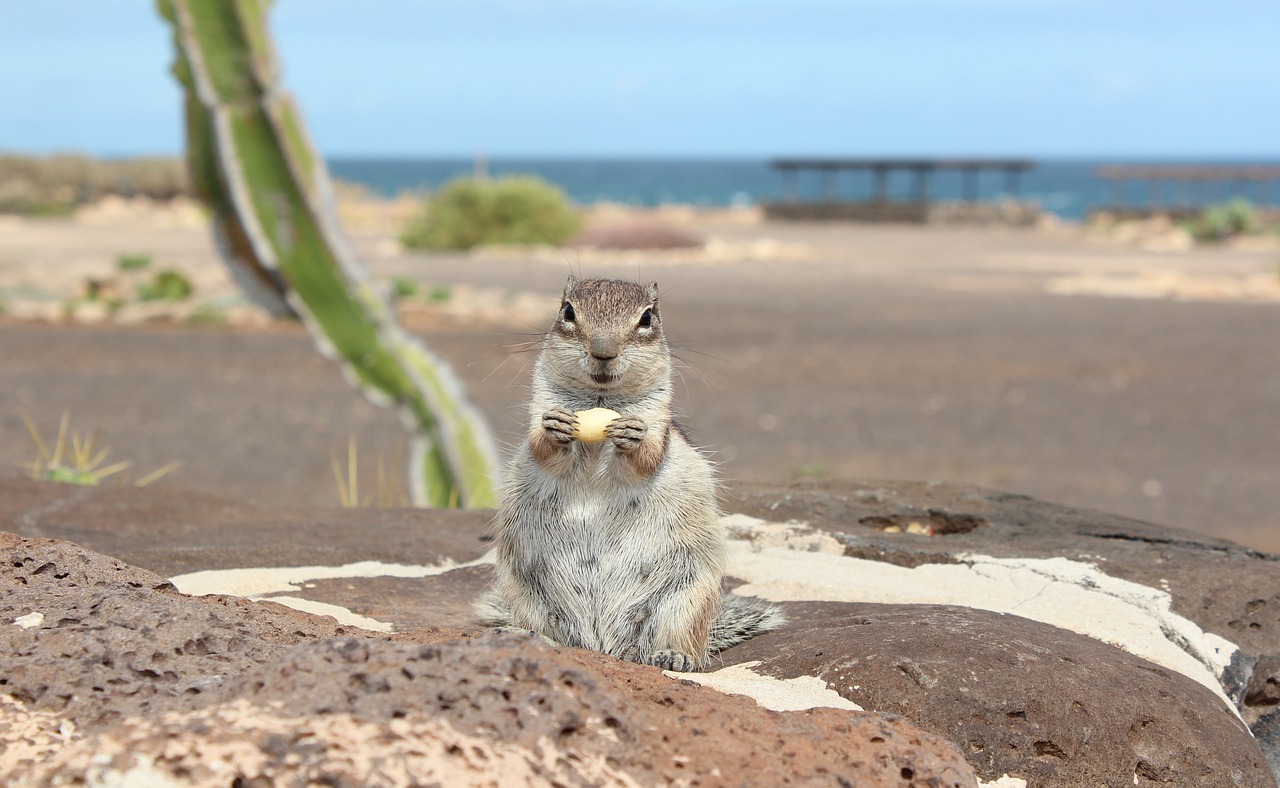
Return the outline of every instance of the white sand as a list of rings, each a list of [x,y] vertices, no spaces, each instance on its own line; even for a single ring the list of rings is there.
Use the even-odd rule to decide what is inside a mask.
[[[926,564],[911,568],[840,555],[829,549],[832,538],[799,525],[789,525],[799,550],[779,541],[779,525],[736,516],[731,523],[736,533],[749,538],[732,541],[729,575],[749,581],[735,592],[776,601],[823,601],[954,605],[1022,616],[1093,637],[1190,677],[1214,691],[1234,710],[1217,679],[1237,650],[1236,644],[1204,631],[1193,622],[1171,611],[1172,597],[1165,591],[1110,576],[1091,563],[1063,558],[1042,559],[1026,558],[1005,559],[979,555],[958,555],[959,564]],[[760,533],[760,541],[750,541],[752,532]]]
[[[842,546],[832,536],[800,524],[776,524],[734,514],[725,520],[733,534],[729,573],[748,582],[736,592],[776,601],[816,601],[954,605],[1022,616],[1092,637],[1190,677],[1215,692],[1234,711],[1218,680],[1238,648],[1228,640],[1207,632],[1171,610],[1172,600],[1168,592],[1110,576],[1093,563],[1070,559],[998,558],[973,554],[957,556],[961,564],[926,564],[911,568],[844,556]],[[209,570],[171,578],[180,591],[194,595],[219,593],[273,601],[336,618],[341,623],[387,633],[393,625],[335,606],[303,599],[307,583],[326,579],[386,576],[411,578],[435,576],[451,570],[491,562],[487,557],[466,564],[408,565],[366,561],[334,567],[321,566]],[[821,681],[790,683],[755,674],[747,664],[689,678],[727,691],[750,695],[767,708],[808,708],[817,705],[840,707],[841,696]]]
[[[663,672],[670,677],[690,680],[728,694],[744,695],[753,699],[762,707],[777,711],[803,710],[822,707],[862,711],[862,707],[844,698],[816,676],[803,676],[785,680],[757,673],[751,669],[762,663],[758,661],[749,661],[710,672],[696,673]]]
[[[386,577],[419,578],[439,575],[453,570],[492,562],[487,556],[465,564],[447,561],[434,565],[411,565],[364,561],[337,566],[265,567],[199,571],[170,578],[180,592],[194,596],[222,594],[275,602],[306,612],[331,616],[341,624],[382,632],[393,632],[393,624],[357,614],[341,606],[317,602],[297,596],[311,583],[320,580],[352,578]]]

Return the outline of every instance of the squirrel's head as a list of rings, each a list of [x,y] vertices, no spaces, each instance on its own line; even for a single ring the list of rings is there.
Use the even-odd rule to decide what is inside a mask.
[[[566,284],[560,309],[544,344],[543,356],[548,371],[556,382],[568,387],[595,389],[604,392],[641,395],[669,380],[670,358],[663,332],[659,309],[657,284],[641,285],[633,282],[609,279],[578,279],[572,275]]]

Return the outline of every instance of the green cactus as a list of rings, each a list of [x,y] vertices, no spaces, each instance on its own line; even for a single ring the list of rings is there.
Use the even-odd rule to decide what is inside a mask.
[[[331,184],[323,160],[315,153],[293,100],[279,88],[279,70],[265,16],[269,0],[158,0],[159,10],[172,26],[177,56],[174,71],[185,92],[188,162],[195,190],[213,211],[215,237],[232,273],[249,296],[276,314],[296,314],[305,322],[322,353],[338,361],[348,379],[374,402],[397,404],[413,427],[409,479],[415,505],[487,507],[495,503],[498,466],[494,445],[482,417],[468,403],[459,384],[446,365],[401,329],[385,299],[374,289],[348,247],[337,220]]]

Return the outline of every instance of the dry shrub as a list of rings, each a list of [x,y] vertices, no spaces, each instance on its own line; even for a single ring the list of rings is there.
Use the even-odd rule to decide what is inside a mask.
[[[634,219],[598,224],[587,229],[575,241],[575,245],[607,249],[666,249],[695,248],[703,246],[703,240],[692,232],[661,221],[649,219]]]
[[[178,158],[153,157],[124,159],[99,159],[77,154],[58,154],[47,156],[0,154],[0,213],[49,214],[69,213],[75,206],[91,202],[108,195],[131,197],[141,196],[159,200],[171,199],[189,193],[189,184],[185,166]]]

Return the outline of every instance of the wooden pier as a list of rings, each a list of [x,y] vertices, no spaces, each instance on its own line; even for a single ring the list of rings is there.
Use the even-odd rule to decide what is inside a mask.
[[[764,203],[765,216],[772,219],[821,221],[826,220],[923,223],[927,221],[932,203],[931,184],[933,176],[940,171],[959,171],[962,178],[962,201],[972,203],[980,201],[979,178],[984,172],[1003,172],[1005,192],[1016,199],[1020,192],[1021,174],[1035,166],[1031,160],[961,158],[945,159],[898,158],[785,158],[771,161],[769,166],[782,172],[784,183],[782,200]],[[870,173],[874,186],[870,199],[862,200],[842,200],[838,198],[837,178],[841,172],[863,172]],[[798,176],[805,171],[820,173],[823,185],[821,199],[799,199]],[[890,179],[895,174],[910,174],[912,187],[906,199],[892,199],[890,192]]]

